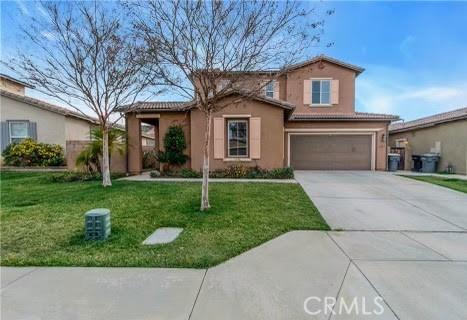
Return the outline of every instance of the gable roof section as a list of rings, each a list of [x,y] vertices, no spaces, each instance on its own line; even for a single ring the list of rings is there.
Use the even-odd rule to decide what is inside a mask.
[[[195,107],[195,101],[179,101],[175,102],[165,101],[155,101],[153,102],[137,102],[131,105],[127,105],[117,108],[118,111],[126,113],[131,112],[141,112],[164,111],[180,112],[189,110]],[[296,108],[294,105],[282,100],[275,99],[264,96],[258,95],[254,95],[247,91],[243,90],[234,89],[227,92],[219,97],[219,99],[227,97],[235,94],[244,96],[247,99],[251,99],[257,101],[263,102],[274,106],[282,108],[288,111],[292,111]]]
[[[325,113],[303,114],[294,114],[290,117],[289,121],[360,121],[395,121],[399,119],[399,117],[395,115],[372,113],[356,112],[352,114],[334,113]]]
[[[17,101],[25,103],[38,108],[59,114],[66,116],[72,117],[87,121],[93,123],[97,123],[97,120],[93,118],[65,108],[48,103],[41,100],[13,93],[0,89],[0,95],[10,98]]]
[[[361,67],[347,63],[343,61],[324,55],[319,55],[310,59],[293,65],[287,68],[287,71],[291,71],[305,66],[319,62],[324,61],[355,71],[357,75],[358,75],[364,71],[365,69]]]
[[[389,130],[392,133],[402,132],[407,131],[419,129],[434,126],[440,124],[458,120],[467,119],[467,107],[437,114],[431,116],[425,117],[411,121],[397,123],[390,125]]]

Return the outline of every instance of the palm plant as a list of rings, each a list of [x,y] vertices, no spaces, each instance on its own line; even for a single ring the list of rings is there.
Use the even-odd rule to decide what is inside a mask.
[[[86,171],[91,173],[96,172],[102,173],[101,163],[103,146],[103,130],[100,128],[95,128],[91,129],[90,136],[91,141],[88,145],[78,156],[76,160],[76,165]],[[124,131],[114,128],[108,130],[109,164],[111,160],[111,155],[115,152],[122,154],[125,152],[125,135]]]

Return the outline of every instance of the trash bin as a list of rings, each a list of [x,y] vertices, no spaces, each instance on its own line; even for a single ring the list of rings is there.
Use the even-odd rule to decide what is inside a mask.
[[[397,171],[398,169],[400,158],[400,154],[394,153],[389,153],[388,156],[388,170],[391,171]]]
[[[421,172],[430,173],[435,173],[437,170],[437,165],[439,161],[439,157],[440,158],[438,154],[431,153],[427,153],[422,155],[421,155],[420,159],[422,163],[422,165]]]
[[[412,171],[418,172],[421,171],[422,166],[421,157],[420,155],[412,155],[413,166],[412,167]]]

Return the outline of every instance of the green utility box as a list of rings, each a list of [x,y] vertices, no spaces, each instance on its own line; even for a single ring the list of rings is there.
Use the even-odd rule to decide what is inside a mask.
[[[93,209],[85,213],[85,240],[103,240],[107,239],[111,232],[110,214],[110,210],[105,208],[96,208],[98,209]]]

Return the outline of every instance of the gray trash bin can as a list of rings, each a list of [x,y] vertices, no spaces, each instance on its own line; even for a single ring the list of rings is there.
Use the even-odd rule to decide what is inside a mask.
[[[428,153],[421,155],[420,159],[422,163],[422,165],[421,172],[430,173],[434,173],[437,171],[437,167],[439,160],[440,156],[437,154],[431,153]]]
[[[397,171],[398,169],[400,158],[400,154],[394,153],[389,153],[388,156],[388,170],[391,171]]]

